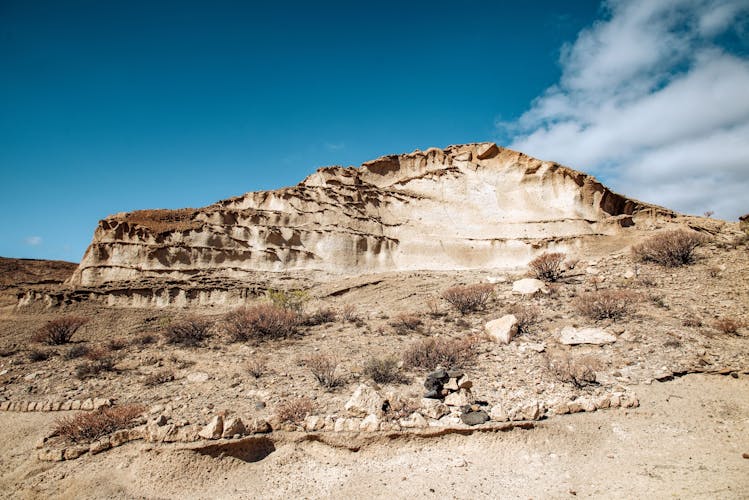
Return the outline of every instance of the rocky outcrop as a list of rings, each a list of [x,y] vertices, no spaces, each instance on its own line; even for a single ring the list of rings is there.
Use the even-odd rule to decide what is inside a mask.
[[[614,233],[644,217],[671,212],[615,194],[592,177],[551,162],[546,162],[488,143],[461,145],[378,158],[357,168],[323,167],[294,187],[264,192],[253,192],[200,209],[144,210],[110,216],[100,222],[88,250],[68,284],[76,289],[157,280],[188,282],[195,279],[250,280],[257,271],[315,270],[341,274],[428,269],[441,270],[520,267],[545,249],[564,250],[580,247],[588,239]],[[217,288],[215,300],[225,300]],[[200,296],[200,300],[211,302],[212,298]]]

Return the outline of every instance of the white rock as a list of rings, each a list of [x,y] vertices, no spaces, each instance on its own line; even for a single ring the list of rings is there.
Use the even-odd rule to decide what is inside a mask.
[[[234,417],[232,418],[228,418],[224,423],[223,428],[222,437],[229,438],[235,435],[243,435],[247,432],[244,424],[240,417]]]
[[[491,284],[504,283],[508,280],[505,276],[488,276],[487,278],[486,276],[486,281]]]
[[[418,412],[415,412],[408,417],[400,420],[401,427],[406,428],[421,428],[429,426],[429,422]]]
[[[497,319],[490,321],[485,324],[485,332],[495,341],[504,344],[509,344],[512,339],[517,333],[517,319],[514,315],[510,314]]]
[[[357,388],[349,400],[344,407],[350,416],[365,417],[371,414],[382,415],[382,408],[385,402],[384,398],[373,388],[366,384],[360,384]]]
[[[490,418],[494,421],[503,422],[508,420],[508,416],[504,408],[501,404],[496,404],[498,405],[493,406],[490,412]]]
[[[365,418],[361,421],[359,429],[366,432],[374,432],[379,430],[380,420],[376,414],[370,414]]]
[[[438,400],[425,398],[422,399],[420,412],[426,417],[434,419],[439,419],[450,412],[449,408],[444,404]]]
[[[203,372],[193,372],[188,374],[186,378],[189,382],[195,383],[199,383],[209,381],[210,377],[207,373]]]
[[[519,345],[518,348],[520,352],[524,352],[531,351],[541,353],[545,351],[545,345],[543,342],[537,343],[526,342]]]
[[[471,403],[471,392],[465,389],[461,389],[458,391],[450,394],[446,396],[444,400],[444,404],[448,406],[463,406]]]
[[[304,422],[304,426],[307,431],[317,431],[322,429],[325,425],[325,419],[319,416],[311,415],[306,417]]]
[[[223,430],[223,418],[221,415],[217,415],[197,434],[201,437],[205,439],[218,439],[222,436]]]
[[[615,342],[617,338],[616,336],[599,328],[584,328],[580,329],[570,326],[566,326],[561,330],[560,337],[560,342],[566,345],[589,344],[603,344]]]
[[[518,280],[513,283],[513,287],[512,289],[513,293],[524,294],[522,295],[530,294],[534,294],[540,291],[541,292],[546,293],[547,290],[544,282],[540,280],[531,278],[523,278],[525,279]]]

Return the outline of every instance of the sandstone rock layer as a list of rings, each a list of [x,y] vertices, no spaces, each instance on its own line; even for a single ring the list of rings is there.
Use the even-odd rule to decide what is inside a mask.
[[[100,221],[92,242],[69,283],[74,286],[92,286],[152,278],[188,281],[197,275],[240,280],[258,271],[312,270],[342,274],[413,270],[451,270],[519,267],[544,250],[572,250],[588,239],[613,234],[641,218],[671,212],[615,194],[591,176],[488,143],[461,145],[378,158],[357,168],[323,167],[294,187],[264,192],[253,192],[199,209],[146,210],[114,215]]]

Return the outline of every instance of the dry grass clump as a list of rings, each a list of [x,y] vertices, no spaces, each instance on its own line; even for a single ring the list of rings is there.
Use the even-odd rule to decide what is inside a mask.
[[[733,318],[727,317],[723,317],[716,320],[713,324],[714,328],[722,333],[732,335],[737,333],[739,329],[743,326],[742,322]]]
[[[88,361],[77,366],[75,370],[77,378],[83,380],[89,378],[95,377],[104,372],[109,372],[114,371],[115,360],[110,351],[102,347],[94,349],[88,350],[84,356]]]
[[[581,294],[575,301],[575,307],[584,315],[594,320],[613,319],[621,318],[629,313],[633,305],[638,300],[638,296],[634,293],[626,290],[599,290],[599,291]]]
[[[193,347],[200,346],[206,339],[210,337],[210,331],[213,325],[213,321],[203,317],[195,315],[190,315],[167,326],[164,332],[164,336],[167,343],[180,345],[186,347]]]
[[[85,317],[76,315],[69,315],[49,321],[36,332],[35,340],[51,345],[59,345],[67,343],[71,341],[72,337],[80,327],[87,323],[89,319]]]
[[[379,384],[398,383],[403,381],[403,377],[397,359],[390,356],[384,357],[371,357],[364,365],[363,373],[370,379]]]
[[[225,329],[233,341],[263,340],[284,338],[295,334],[300,323],[300,316],[294,312],[272,304],[260,304],[249,307],[242,307],[229,313],[225,317]]]
[[[300,397],[298,398],[290,399],[279,405],[276,410],[276,416],[281,423],[290,423],[298,425],[302,423],[307,416],[311,415],[314,407],[313,402],[307,397]]]
[[[510,309],[510,313],[514,315],[517,319],[517,330],[518,334],[526,334],[531,332],[533,326],[540,322],[541,314],[540,309],[536,306],[518,304]]]
[[[464,286],[454,286],[444,291],[441,296],[446,301],[462,314],[464,314],[484,308],[491,297],[495,286],[488,284],[475,284]]]
[[[429,338],[419,340],[407,347],[403,354],[403,362],[405,367],[432,370],[438,366],[454,368],[462,366],[475,357],[475,346],[478,340],[474,337],[466,337],[461,339]]]
[[[84,345],[75,345],[69,348],[67,352],[66,351],[64,355],[64,359],[69,360],[77,359],[83,357],[88,353],[89,349]]]
[[[135,422],[145,409],[143,406],[133,404],[102,408],[91,412],[83,412],[72,416],[59,418],[54,424],[54,433],[69,441],[76,442],[83,442],[92,441],[121,429],[126,429],[134,426]]]
[[[245,363],[245,367],[247,371],[247,373],[257,379],[264,375],[267,371],[267,359],[264,357],[256,357],[251,359],[250,359]]]
[[[124,339],[120,338],[116,338],[111,340],[108,342],[108,348],[113,351],[118,351],[126,348],[130,344]]]
[[[347,304],[343,306],[341,313],[341,320],[344,322],[349,322],[356,323],[361,321],[361,317],[357,311],[356,306],[352,304]]]
[[[530,261],[529,266],[531,273],[535,278],[548,282],[555,282],[562,278],[565,271],[564,262],[566,257],[564,253],[556,252],[547,252],[542,254]]]
[[[682,325],[686,327],[690,327],[694,328],[704,326],[702,321],[697,315],[693,314],[688,314],[684,317],[682,321]]]
[[[154,344],[157,340],[155,336],[151,334],[144,334],[136,337],[132,340],[132,345],[136,345],[143,346]]]
[[[427,313],[433,318],[438,318],[446,315],[446,313],[442,310],[440,301],[435,297],[431,297],[426,300],[425,304],[427,309]]]
[[[569,383],[579,388],[596,383],[596,374],[595,369],[598,363],[593,358],[585,357],[573,358],[567,353],[561,353],[552,355],[546,357],[546,367],[558,381],[565,383]]]
[[[339,386],[343,384],[342,378],[336,375],[338,364],[337,360],[330,356],[323,354],[316,354],[305,360],[305,366],[311,371],[315,378],[321,386],[327,389],[331,389]]]
[[[418,315],[411,313],[400,313],[393,318],[390,322],[391,325],[397,333],[404,334],[418,330],[423,325],[423,321]]]
[[[309,314],[304,315],[301,319],[302,325],[307,326],[315,326],[323,324],[335,322],[337,318],[336,312],[331,308],[321,308],[314,312]]]
[[[175,380],[174,372],[171,370],[162,370],[148,375],[144,378],[143,384],[148,387],[151,387],[163,384]]]
[[[651,237],[641,244],[632,248],[632,252],[637,259],[644,261],[650,261],[666,267],[675,267],[690,264],[694,261],[694,252],[697,247],[706,242],[707,238],[699,233],[682,229],[679,229],[660,233]]]
[[[46,361],[51,356],[51,352],[46,350],[38,349],[33,349],[28,352],[28,357],[29,361],[33,362],[37,362]]]

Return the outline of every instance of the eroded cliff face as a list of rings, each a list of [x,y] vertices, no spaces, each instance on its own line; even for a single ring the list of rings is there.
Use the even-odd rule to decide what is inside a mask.
[[[519,267],[544,250],[575,250],[590,240],[613,234],[643,218],[673,214],[664,209],[625,198],[608,190],[591,176],[488,143],[461,145],[378,158],[357,168],[323,167],[296,186],[267,192],[253,192],[200,209],[148,210],[114,215],[100,221],[91,244],[69,283],[74,286],[92,286],[150,278],[187,281],[197,275],[241,280],[259,271],[313,270],[341,274],[413,270],[448,270]]]

